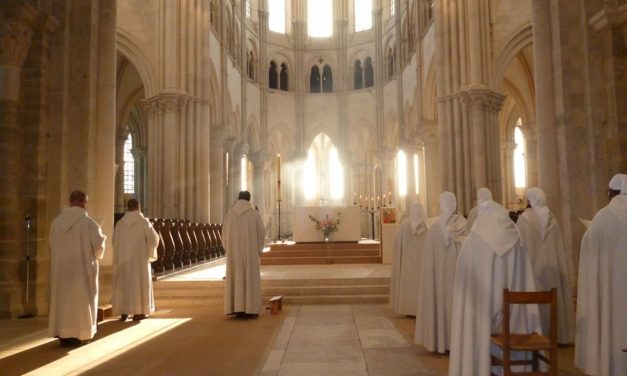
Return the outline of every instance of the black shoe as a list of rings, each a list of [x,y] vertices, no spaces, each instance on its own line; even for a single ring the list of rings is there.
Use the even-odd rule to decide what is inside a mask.
[[[237,318],[246,318],[247,316],[248,315],[244,312],[235,312],[236,319]]]
[[[77,338],[71,337],[69,338],[59,338],[60,342],[60,347],[76,347],[82,345],[82,341]]]
[[[127,314],[121,314],[120,317],[120,321],[126,321],[129,315]]]
[[[133,316],[133,321],[139,321],[144,319],[147,317],[143,314],[136,314],[134,315]]]
[[[246,313],[246,318],[253,319],[258,318],[259,315],[258,314]]]

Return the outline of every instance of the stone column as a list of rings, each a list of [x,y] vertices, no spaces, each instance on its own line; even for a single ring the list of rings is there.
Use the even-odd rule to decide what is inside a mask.
[[[440,184],[439,150],[438,137],[438,123],[434,120],[422,120],[419,124],[417,133],[419,138],[423,143],[424,147],[423,152],[424,178],[425,182],[420,185],[422,185],[420,194],[425,205],[428,216],[436,216],[439,212],[439,195],[441,191]]]
[[[503,163],[501,167],[503,180],[502,189],[502,196],[504,201],[503,203],[506,208],[513,209],[518,207],[518,197],[516,191],[514,169],[514,152],[517,146],[514,141],[503,141],[501,144],[501,156]]]
[[[558,153],[556,129],[555,91],[554,84],[552,33],[551,16],[551,2],[544,0],[532,0],[533,45],[534,73],[536,108],[538,167],[538,183],[547,196],[547,201],[558,219],[561,217],[560,202],[560,174],[558,160]]]
[[[250,159],[253,164],[254,171],[253,182],[253,186],[251,190],[252,195],[252,199],[257,206],[260,214],[264,220],[264,222],[267,226],[267,219],[272,208],[266,208],[266,194],[265,175],[271,160],[271,153],[264,151],[259,151],[252,154]],[[270,184],[267,189],[271,189],[276,185]],[[269,233],[266,236],[271,237]]]
[[[260,147],[262,150],[267,149],[268,125],[268,69],[267,46],[267,41],[268,21],[269,13],[268,13],[265,0],[259,0],[259,24],[258,28],[259,50],[258,66],[257,75],[260,88]],[[297,78],[293,76],[292,82]]]
[[[0,176],[0,318],[7,318],[19,312],[21,301],[19,268],[22,257],[22,230],[24,214],[19,211],[19,206],[21,170],[18,157],[22,144],[22,128],[20,116],[21,104],[21,77],[22,67],[30,48],[37,11],[30,6],[14,1],[9,1],[8,4],[3,4],[0,10],[0,77],[0,146],[0,152],[3,172]]]
[[[215,125],[210,129],[210,137],[211,141],[210,150],[210,189],[211,193],[210,200],[210,205],[211,209],[210,218],[210,223],[221,223],[226,209],[224,205],[226,196],[225,187],[226,181],[225,160],[225,126]]]
[[[384,146],[385,139],[384,118],[384,100],[383,96],[384,78],[383,45],[383,31],[382,10],[380,0],[373,11],[374,33],[375,37],[374,42],[375,56],[374,63],[375,65],[374,70],[376,106],[375,110],[376,120],[375,126],[376,130],[376,138],[377,142],[376,147],[381,150]]]

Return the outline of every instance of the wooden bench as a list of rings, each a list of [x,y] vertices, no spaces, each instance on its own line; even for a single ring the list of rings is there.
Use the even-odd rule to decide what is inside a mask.
[[[280,311],[282,311],[282,302],[283,296],[281,295],[276,295],[278,296],[274,296],[267,301],[271,304],[270,305],[271,314],[276,314]]]
[[[104,319],[112,316],[112,307],[111,303],[106,305],[102,305],[98,306],[97,313],[97,322],[102,322]]]

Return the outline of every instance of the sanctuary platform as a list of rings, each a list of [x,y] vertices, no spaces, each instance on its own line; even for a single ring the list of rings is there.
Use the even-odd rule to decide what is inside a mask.
[[[358,242],[310,242],[304,243],[286,242],[270,243],[268,252],[264,252],[261,258],[261,265],[290,265],[361,264],[381,263],[381,246],[379,242],[371,240],[362,240]]]

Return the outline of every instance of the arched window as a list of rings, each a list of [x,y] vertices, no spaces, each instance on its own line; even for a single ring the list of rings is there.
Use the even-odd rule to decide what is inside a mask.
[[[252,80],[254,80],[255,67],[254,64],[254,56],[252,51],[249,51],[248,55],[247,64],[247,71],[248,77]]]
[[[269,24],[269,30],[275,32],[285,34],[285,21],[286,17],[285,10],[285,0],[268,0],[268,4],[269,18],[268,22]]]
[[[515,149],[514,152],[514,172],[515,188],[526,188],[526,150],[525,141],[523,133],[521,129],[522,125],[522,121],[519,117],[514,132]]]
[[[275,62],[271,60],[270,64],[269,73],[269,78],[268,82],[269,88],[273,89],[277,89],[278,87],[278,82],[277,67]]]
[[[390,14],[391,16],[395,15],[395,0],[390,0]]]
[[[312,37],[330,37],[333,32],[333,13],[332,0],[307,0],[308,24],[308,34]]]
[[[124,176],[124,194],[135,194],[135,163],[134,158],[131,151],[133,146],[132,136],[130,132],[124,144],[124,154],[123,158]]]
[[[394,75],[395,71],[395,54],[394,50],[391,46],[388,50],[387,56],[388,70],[388,79],[392,79]]]
[[[354,66],[354,88],[355,90],[363,88],[363,73],[360,60],[356,60]]]
[[[364,30],[368,30],[372,28],[372,0],[354,0],[355,24],[355,32],[363,31]]]
[[[374,75],[371,57],[367,57],[365,60],[364,73],[364,87],[372,87],[374,84]]]
[[[333,92],[333,79],[331,67],[329,65],[325,65],[323,69],[322,84],[322,91],[325,92]]]
[[[314,65],[311,69],[310,78],[310,92],[314,93],[321,92],[321,86],[320,71],[318,66]]]
[[[320,133],[314,139],[308,151],[304,169],[302,187],[305,199],[309,201],[313,204],[329,204],[328,199],[332,205],[336,205],[340,203],[344,195],[344,173],[343,168],[338,151],[329,137],[325,133]]]
[[[251,0],[246,0],[246,18],[249,19],[251,18],[251,12],[252,14],[251,8],[252,8],[251,4]]]
[[[288,69],[286,64],[282,62],[281,66],[280,79],[280,89],[286,91],[288,91]]]

